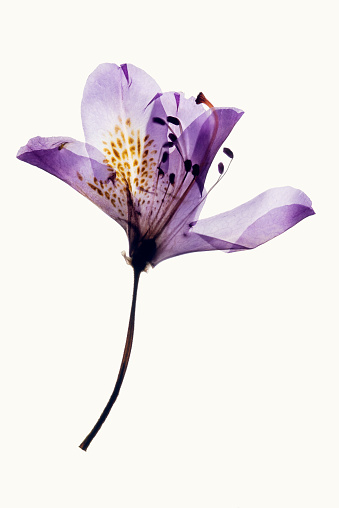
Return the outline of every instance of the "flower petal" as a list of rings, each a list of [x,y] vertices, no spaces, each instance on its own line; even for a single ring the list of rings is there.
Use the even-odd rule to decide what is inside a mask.
[[[166,148],[168,151],[165,165],[161,163],[161,172],[168,176],[157,181],[158,173],[154,173],[153,186],[155,198],[149,198],[149,205],[145,202],[144,209],[150,207],[149,213],[144,215],[144,221],[140,215],[141,220],[148,225],[151,218],[161,219],[154,221],[151,225],[151,234],[156,232],[158,251],[164,250],[168,245],[171,250],[171,240],[180,233],[186,233],[188,223],[198,218],[198,212],[203,207],[204,182],[211,163],[218,149],[244,112],[231,108],[220,108],[202,112],[202,107],[195,104],[195,100],[186,100],[180,94],[171,93],[163,95],[154,102],[152,117],[160,119],[170,112],[172,117],[171,122],[162,126],[155,123],[157,130],[152,132],[151,138],[156,139],[155,144],[159,154],[163,153],[162,149],[163,143],[169,140],[171,135],[175,135],[172,148]],[[184,131],[185,124],[180,117],[176,124],[174,115],[180,108],[180,102],[182,109],[185,113],[185,121],[193,120]],[[200,165],[201,170],[197,178],[193,170],[186,170],[184,161]],[[169,123],[173,123],[173,131],[168,133]],[[151,133],[151,125],[151,121],[146,131]],[[158,161],[154,169],[160,165]],[[172,175],[172,182],[168,179]]]
[[[160,99],[167,117],[179,118],[182,130],[185,130],[196,118],[205,113],[205,107],[201,104],[196,104],[195,98],[191,97],[187,99],[182,92],[167,92],[163,93]]]
[[[144,71],[130,64],[124,64],[120,67],[114,64],[100,64],[89,77],[85,86],[82,103],[82,118],[86,141],[101,151],[103,147],[102,143],[109,132],[114,133],[116,128],[126,130],[126,125],[136,132],[145,126],[150,114],[150,110],[145,111],[147,106],[157,94],[161,92],[160,88],[154,80]]]
[[[186,150],[193,164],[198,164],[200,169],[197,183],[201,193],[202,192],[207,174],[211,164],[217,152],[236,124],[244,112],[236,108],[212,108],[207,111],[190,124],[179,139],[179,142],[186,147]]]
[[[175,139],[180,137],[185,129],[197,118],[206,112],[202,105],[197,105],[194,98],[186,99],[182,93],[172,92],[167,92],[160,95],[150,102],[147,107],[149,110],[150,117],[145,132],[149,140],[153,140],[153,148],[156,148],[158,155],[158,166],[164,151],[175,152],[178,154],[176,148],[171,148],[167,145],[177,145],[181,150],[182,155],[187,158],[185,151],[185,147],[180,145],[180,142],[176,143],[171,142],[170,136]],[[168,164],[162,164],[161,169],[166,173],[168,169]],[[173,171],[177,174],[177,162],[175,167],[173,167]],[[158,122],[162,121],[163,125]],[[147,146],[150,144],[148,140]]]
[[[197,251],[220,250],[232,252],[254,248],[274,238],[292,227],[305,218],[315,213],[310,200],[302,191],[289,187],[281,187],[268,190],[246,203],[230,211],[206,219],[198,220],[195,224],[187,225],[185,229],[181,230],[166,249],[160,251],[154,261],[154,265],[165,259],[186,253]]]
[[[118,200],[117,194],[117,190],[114,185],[114,175],[107,170],[107,166],[99,162],[101,154],[98,155],[99,160],[95,159],[89,159],[85,144],[77,141],[72,138],[60,137],[55,137],[47,138],[37,137],[30,140],[27,145],[21,148],[17,154],[17,158],[42,169],[62,180],[93,202],[107,214],[121,225],[126,231],[127,227],[127,215],[126,210],[121,210]],[[92,154],[96,153],[92,146]]]

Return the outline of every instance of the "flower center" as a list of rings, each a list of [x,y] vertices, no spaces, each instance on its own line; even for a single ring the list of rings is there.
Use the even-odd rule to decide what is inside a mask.
[[[162,135],[156,136],[157,140],[162,138],[161,145],[153,139],[151,134],[133,126],[130,117],[123,121],[120,116],[112,131],[105,132],[102,140],[103,160],[108,172],[107,177],[103,182],[95,178],[88,185],[111,203],[121,219],[126,222],[132,262],[133,266],[144,269],[147,263],[151,262],[156,250],[156,242],[161,241],[162,232],[168,228],[181,205],[188,196],[199,174],[200,169],[198,164],[194,164],[186,156],[186,146],[180,139],[182,132],[182,126],[179,118],[169,116],[164,119],[156,117],[152,118],[152,123],[157,124],[156,128],[164,129]]]
[[[119,117],[118,122],[112,131],[107,132],[102,141],[103,149],[105,156],[102,163],[106,164],[109,175],[107,179],[112,181],[116,195],[111,201],[114,208],[116,208],[121,217],[127,218],[131,199],[141,206],[146,200],[152,186],[152,182],[157,164],[156,158],[158,151],[152,138],[148,135],[143,135],[140,130],[133,127],[129,118],[124,121]]]

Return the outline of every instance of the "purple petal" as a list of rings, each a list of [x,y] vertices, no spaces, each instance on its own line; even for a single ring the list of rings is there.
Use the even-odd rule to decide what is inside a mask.
[[[161,207],[163,212],[167,204],[160,206],[163,198],[167,195],[175,193],[185,174],[183,160],[185,147],[176,148],[176,140],[181,134],[187,123],[193,121],[204,112],[204,108],[195,104],[194,98],[185,99],[183,95],[171,92],[160,95],[146,106],[150,113],[150,117],[145,129],[145,136],[141,140],[141,158],[137,167],[141,167],[140,173],[134,174],[132,185],[134,194],[143,204],[139,211],[138,218],[138,226],[141,231],[148,231],[150,218],[157,216],[155,222],[159,222],[162,215],[157,213]],[[182,227],[182,217],[186,217],[196,206],[201,199],[201,194],[196,184],[175,215],[175,219],[171,218],[171,224],[165,227],[167,235],[172,235],[177,228],[179,223]],[[147,195],[140,189],[147,183]],[[164,178],[159,177],[159,168],[161,175],[168,175]],[[147,174],[147,178],[141,175],[144,170]],[[192,179],[192,175],[186,180],[186,184]],[[133,159],[129,161],[131,168],[133,164]],[[168,179],[172,173],[175,177]],[[180,193],[173,202],[179,199]],[[173,178],[176,182],[173,187]],[[170,183],[170,190],[167,188]]]
[[[165,112],[166,116],[171,116],[180,119],[181,128],[184,130],[197,118],[201,115],[205,113],[205,109],[202,104],[197,105],[194,97],[186,98],[183,93],[171,92],[167,92],[162,94],[161,98],[161,102]],[[180,136],[180,130],[178,130],[177,135]]]
[[[143,132],[151,111],[145,108],[157,93],[161,92],[160,88],[154,80],[144,71],[130,64],[125,64],[121,67],[106,63],[99,66],[88,78],[84,91],[82,103],[82,118],[86,141],[101,151],[105,140],[105,136],[110,132],[114,133],[116,128],[125,130],[126,123],[136,133],[139,128]]]
[[[114,184],[114,175],[109,172],[105,164],[100,163],[101,154],[98,155],[98,159],[90,159],[87,154],[86,145],[71,138],[59,137],[45,138],[37,137],[30,140],[27,145],[21,148],[17,154],[17,158],[42,169],[62,180],[93,202],[107,214],[121,225],[125,230],[127,227],[127,214],[125,210],[119,211],[114,195],[116,191]],[[92,153],[95,153],[92,146]]]
[[[193,97],[186,99],[183,94],[168,92],[162,94],[147,106],[151,111],[150,117],[146,129],[146,134],[154,141],[153,148],[157,150],[158,154],[162,154],[162,148],[170,139],[169,134],[173,135],[179,138],[184,130],[198,117],[204,113],[205,111],[202,105],[197,105]],[[168,117],[178,120],[179,126],[167,121]],[[176,158],[173,162],[175,166],[172,170],[177,174],[178,172]],[[161,166],[166,173],[168,166]],[[185,147],[181,146],[183,154],[185,156]],[[172,151],[178,154],[177,150],[174,147]],[[164,126],[160,124],[161,120],[165,122]],[[162,156],[158,156],[159,162]]]
[[[274,238],[292,227],[305,218],[314,214],[310,200],[302,191],[289,187],[281,187],[268,190],[246,203],[232,210],[210,218],[199,220],[195,224],[187,225],[171,240],[170,244],[159,251],[154,261],[155,265],[164,259],[190,252],[198,251],[221,250],[232,252],[254,248]]]
[[[146,135],[148,135],[149,140],[153,140],[152,150],[157,150],[157,161],[161,162],[161,157],[166,145],[170,141],[169,134],[179,139],[183,131],[189,125],[198,117],[204,113],[204,109],[202,105],[197,105],[193,97],[189,99],[185,99],[183,94],[168,92],[162,94],[147,106],[151,112],[149,120],[146,129]],[[182,160],[178,159],[179,152],[173,146],[171,152],[174,156],[172,163],[173,170],[179,178],[180,165],[182,167]],[[178,145],[181,149],[183,156],[187,158],[186,153],[186,147],[178,142]],[[171,123],[166,119],[171,118],[178,120],[178,125]],[[161,169],[166,173],[169,165],[161,165]],[[160,125],[160,121],[165,121],[164,125]]]
[[[197,183],[201,192],[203,188],[208,171],[213,160],[217,152],[243,114],[243,111],[235,108],[213,108],[205,112],[205,114],[196,119],[186,130],[183,135],[190,145],[194,142],[194,148],[192,152],[191,159],[193,164],[198,164],[200,168],[199,176],[197,179]]]

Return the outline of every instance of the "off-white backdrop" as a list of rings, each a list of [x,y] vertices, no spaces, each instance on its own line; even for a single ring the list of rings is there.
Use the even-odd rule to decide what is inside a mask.
[[[300,1],[173,2],[110,1],[49,3],[34,1],[13,3],[3,11],[1,106],[3,304],[1,371],[1,505],[5,508],[29,507],[172,508],[335,508],[339,507],[338,474],[338,394],[337,262],[338,130],[334,3]],[[246,112],[226,143],[236,154],[229,173],[207,201],[205,217],[235,207],[270,187],[289,185],[302,189],[312,198],[317,213],[273,241],[253,251],[229,255],[221,253],[192,254],[164,262],[141,279],[133,353],[119,400],[86,454],[77,447],[97,419],[112,390],[122,356],[130,304],[132,272],[119,253],[128,247],[123,231],[91,203],[52,176],[15,159],[16,150],[32,136],[66,135],[83,140],[80,115],[81,94],[88,74],[101,62],[133,63],[149,72],[164,90],[184,91],[188,97],[202,91],[217,106],[237,106]],[[211,169],[211,184],[216,178],[219,155]]]

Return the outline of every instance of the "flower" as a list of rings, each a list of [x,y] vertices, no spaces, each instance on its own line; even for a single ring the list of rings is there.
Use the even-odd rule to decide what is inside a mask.
[[[199,215],[208,193],[204,186],[208,171],[217,152],[243,113],[240,109],[213,107],[201,92],[197,98],[186,99],[183,94],[174,92],[162,93],[156,82],[142,70],[132,65],[101,64],[87,79],[82,102],[82,118],[86,143],[80,142],[68,137],[34,138],[19,150],[17,157],[54,175],[88,198],[125,229],[129,244],[129,261],[134,270],[134,286],[130,321],[123,360],[112,397],[92,432],[80,446],[85,450],[105,419],[117,397],[125,374],[132,345],[137,288],[140,274],[149,265],[155,266],[165,259],[190,252],[217,250],[231,252],[255,248],[285,231],[313,213],[310,200],[302,191],[289,187],[268,190],[250,201],[232,210],[207,219],[199,220]],[[225,174],[224,164],[220,161],[218,182]],[[224,154],[232,161],[233,153],[225,147]]]

